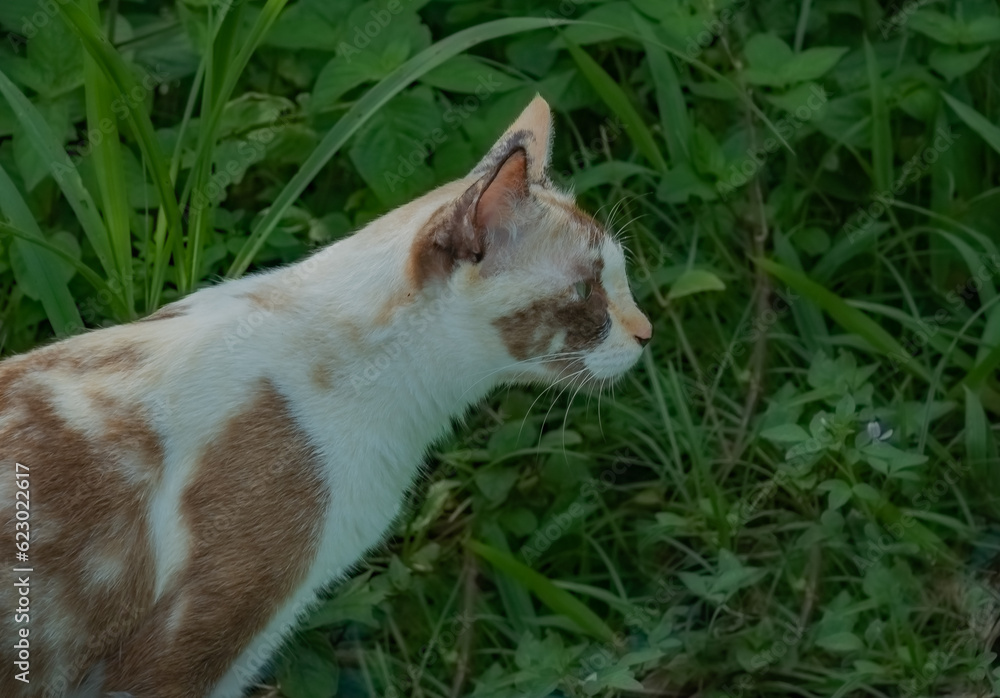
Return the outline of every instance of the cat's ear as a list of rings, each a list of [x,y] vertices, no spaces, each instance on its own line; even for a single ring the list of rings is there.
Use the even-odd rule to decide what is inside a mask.
[[[551,110],[547,102],[539,95],[531,102],[472,172],[472,176],[481,177],[492,172],[517,149],[522,149],[526,157],[528,180],[534,183],[548,183],[547,172],[551,159],[552,137],[552,119]]]
[[[512,243],[511,220],[517,207],[529,197],[529,155],[523,147],[514,147],[505,157],[467,189],[459,198],[439,211],[416,239],[411,258],[410,274],[418,287],[431,278],[446,279],[458,263],[465,261],[480,265],[483,274],[488,275],[496,268],[495,263],[502,255],[504,248]]]

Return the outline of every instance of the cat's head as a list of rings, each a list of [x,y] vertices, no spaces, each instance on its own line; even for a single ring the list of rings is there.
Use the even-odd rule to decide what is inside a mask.
[[[652,334],[651,324],[634,302],[627,280],[625,259],[620,242],[601,224],[577,207],[572,196],[556,188],[547,176],[551,150],[552,120],[548,104],[538,96],[465,179],[442,188],[452,193],[447,203],[439,207],[413,241],[408,272],[414,286],[443,289],[459,300],[460,323],[472,330],[468,334],[481,342],[480,350],[509,364],[499,375],[504,380],[581,383],[617,378],[634,365]]]

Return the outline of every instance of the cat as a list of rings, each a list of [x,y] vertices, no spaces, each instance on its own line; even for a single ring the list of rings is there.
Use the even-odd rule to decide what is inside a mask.
[[[89,332],[0,362],[0,511],[6,567],[0,587],[0,696],[132,696],[136,698],[237,697],[251,685],[312,603],[383,539],[420,469],[429,446],[449,431],[453,422],[500,384],[593,385],[617,380],[637,362],[653,328],[632,297],[621,243],[548,179],[553,120],[548,104],[537,96],[470,174],[406,204],[296,264],[205,288],[135,323]]]

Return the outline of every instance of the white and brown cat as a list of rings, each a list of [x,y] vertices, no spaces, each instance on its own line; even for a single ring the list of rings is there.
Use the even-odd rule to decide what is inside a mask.
[[[0,362],[0,542],[6,567],[0,573],[0,696],[88,696],[115,693],[142,698],[237,697],[254,678],[321,592],[382,540],[433,442],[447,432],[456,418],[502,383],[582,385],[617,379],[636,362],[652,328],[631,297],[620,243],[547,179],[552,117],[545,101],[537,97],[472,173],[384,216],[298,264],[206,288],[136,323],[85,334]]]

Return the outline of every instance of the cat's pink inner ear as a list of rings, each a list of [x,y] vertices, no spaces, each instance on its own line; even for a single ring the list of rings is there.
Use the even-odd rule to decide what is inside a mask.
[[[528,182],[527,155],[523,149],[518,149],[511,154],[499,169],[493,179],[481,194],[477,203],[475,214],[475,227],[480,230],[495,230],[504,227],[504,222],[509,219],[516,204],[528,195],[529,189]]]

